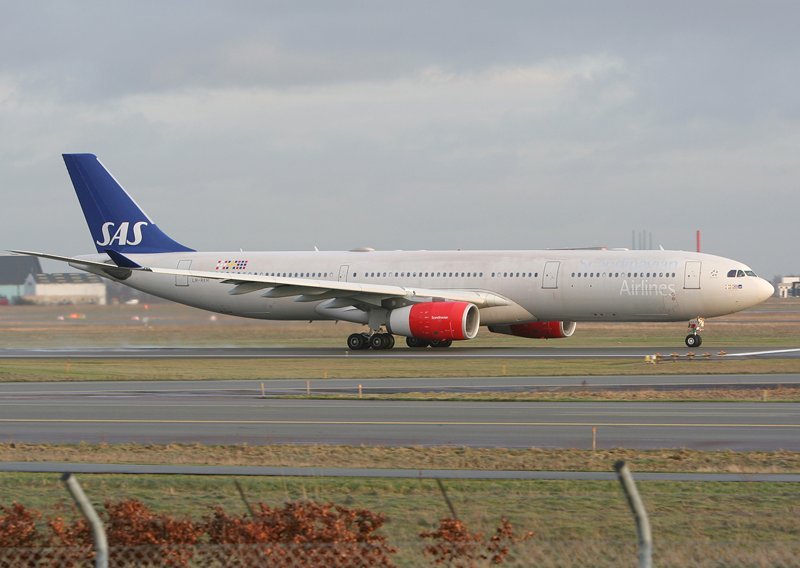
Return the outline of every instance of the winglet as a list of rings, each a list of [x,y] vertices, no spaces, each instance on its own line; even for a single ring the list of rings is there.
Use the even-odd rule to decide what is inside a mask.
[[[105,252],[118,267],[125,268],[137,269],[142,268],[142,266],[120,253],[112,249],[105,249]]]

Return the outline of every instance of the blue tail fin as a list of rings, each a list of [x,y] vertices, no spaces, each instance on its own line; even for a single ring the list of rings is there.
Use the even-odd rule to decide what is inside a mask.
[[[151,253],[193,251],[171,239],[156,226],[133,200],[93,154],[64,154],[63,158],[76,192],[98,252],[104,252],[109,249],[124,253]]]

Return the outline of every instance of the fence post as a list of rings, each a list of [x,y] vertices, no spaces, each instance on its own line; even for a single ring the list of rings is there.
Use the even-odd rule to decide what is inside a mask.
[[[639,568],[652,568],[652,539],[651,530],[647,513],[642,502],[636,486],[631,474],[625,462],[621,460],[615,463],[614,467],[632,512],[635,518],[639,542]]]
[[[72,473],[63,473],[62,479],[81,512],[90,524],[96,553],[95,560],[95,568],[108,568],[108,545],[105,531],[101,521],[95,510],[84,492],[77,479]]]

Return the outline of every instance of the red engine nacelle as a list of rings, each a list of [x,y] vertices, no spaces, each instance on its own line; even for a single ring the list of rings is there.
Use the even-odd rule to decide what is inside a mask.
[[[480,324],[480,314],[476,305],[466,302],[425,302],[393,310],[389,313],[389,326],[391,333],[403,336],[423,339],[427,341],[444,340],[461,340],[472,339],[477,335]]]
[[[516,324],[493,326],[489,326],[489,330],[492,332],[530,338],[542,339],[571,337],[576,329],[576,322],[550,321],[544,322],[533,322],[521,324]]]

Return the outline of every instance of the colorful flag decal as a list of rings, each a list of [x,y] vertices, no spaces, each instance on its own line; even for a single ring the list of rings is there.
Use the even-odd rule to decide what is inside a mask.
[[[220,271],[242,271],[246,269],[248,262],[247,260],[219,260],[216,265],[215,270]]]

